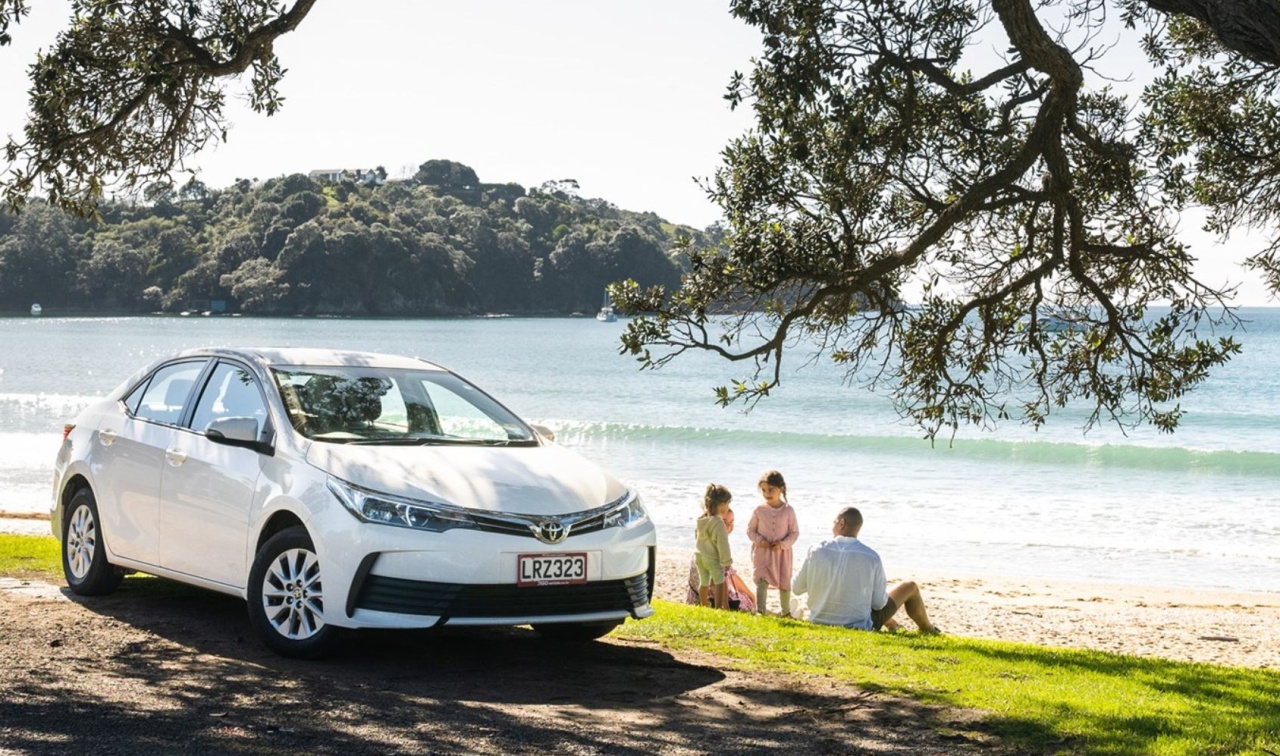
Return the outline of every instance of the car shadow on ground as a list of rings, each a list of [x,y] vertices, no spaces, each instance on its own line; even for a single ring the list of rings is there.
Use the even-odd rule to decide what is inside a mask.
[[[348,632],[334,657],[310,663],[273,655],[253,636],[242,600],[153,578],[131,578],[112,596],[55,602],[76,616],[49,645],[49,660],[0,683],[0,753],[154,753],[180,750],[207,753],[290,750],[333,754],[554,752],[645,754],[657,752],[766,752],[802,749],[810,753],[965,753],[994,745],[975,721],[959,723],[955,713],[839,687],[797,686],[789,680],[717,669],[643,644],[607,641],[571,644],[545,641],[528,629],[460,629],[437,632]]]
[[[378,680],[384,687],[409,684],[419,693],[436,693],[483,703],[518,704],[546,703],[550,694],[560,703],[580,705],[633,695],[635,686],[613,686],[601,669],[632,673],[651,697],[670,697],[720,681],[725,675],[712,668],[678,662],[667,652],[648,647],[597,642],[572,643],[545,640],[529,628],[450,628],[402,631],[374,630],[344,631],[333,654],[318,662],[281,658],[261,644],[249,623],[244,602],[240,599],[156,578],[129,578],[115,595],[86,599],[62,590],[65,596],[94,612],[132,625],[197,653],[268,666],[287,673],[331,675],[337,671],[367,684]]]

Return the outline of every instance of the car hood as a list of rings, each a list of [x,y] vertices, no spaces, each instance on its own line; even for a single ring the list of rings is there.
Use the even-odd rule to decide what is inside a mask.
[[[352,484],[378,492],[415,499],[423,499],[476,510],[543,515],[560,515],[596,508],[620,498],[627,490],[619,480],[579,455],[555,445],[535,447],[431,446],[361,446],[313,442],[307,453],[308,463]]]

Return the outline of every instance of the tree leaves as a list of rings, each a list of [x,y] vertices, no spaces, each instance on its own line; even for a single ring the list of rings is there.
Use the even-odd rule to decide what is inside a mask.
[[[1074,26],[1054,33],[1028,0],[997,0],[988,14],[949,0],[883,3],[848,0],[738,0],[733,12],[760,29],[767,47],[751,73],[733,80],[734,101],[753,108],[756,128],[730,143],[709,189],[730,223],[723,245],[691,253],[691,271],[673,294],[620,286],[614,297],[627,308],[653,314],[631,321],[623,348],[656,367],[689,350],[707,350],[751,369],[715,392],[719,403],[757,402],[780,382],[783,353],[835,360],[851,383],[886,389],[902,412],[932,436],[968,424],[991,426],[1015,414],[1037,426],[1069,402],[1089,403],[1087,426],[1100,421],[1173,429],[1181,415],[1174,402],[1237,351],[1233,341],[1204,339],[1200,330],[1232,319],[1222,295],[1191,277],[1192,257],[1174,231],[1190,192],[1168,192],[1167,170],[1177,143],[1140,130],[1143,114],[1108,88],[1087,89],[1081,67],[1105,19],[1103,7],[1083,0],[1065,4]],[[982,29],[996,22],[1012,43],[1008,57],[985,71],[961,70],[966,52],[989,38]],[[1145,306],[1166,302],[1169,315],[1153,320]],[[907,289],[920,298],[916,307],[902,302]]]
[[[39,188],[52,203],[79,215],[92,215],[109,182],[128,190],[168,175],[181,166],[184,159],[216,139],[225,138],[223,79],[251,70],[249,103],[258,111],[271,115],[283,102],[275,89],[284,72],[272,51],[273,40],[297,27],[316,0],[297,0],[289,5],[270,0],[216,0],[201,3],[170,0],[73,0],[73,23],[59,35],[53,49],[38,59],[31,72],[30,113],[21,141],[11,139],[4,150],[11,174],[3,186],[4,200],[10,207],[19,208],[31,192]],[[0,32],[25,9],[19,0],[0,0]]]

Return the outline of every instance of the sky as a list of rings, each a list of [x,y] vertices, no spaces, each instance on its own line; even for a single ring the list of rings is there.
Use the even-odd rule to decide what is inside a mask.
[[[760,48],[760,34],[728,14],[728,0],[542,0],[450,0],[319,0],[296,31],[277,40],[276,51],[287,73],[281,85],[285,106],[273,118],[256,114],[243,105],[244,84],[230,84],[229,137],[187,162],[208,186],[223,187],[240,178],[260,179],[317,169],[385,167],[393,178],[410,175],[427,159],[449,159],[472,166],[484,183],[514,182],[530,188],[559,178],[577,180],[582,196],[602,198],[630,211],[651,211],[673,222],[705,228],[721,216],[695,181],[713,174],[727,142],[751,126],[748,111],[731,111],[723,97],[733,71],[747,71]],[[26,69],[38,49],[49,46],[69,15],[67,0],[36,0],[8,48],[0,48],[0,136],[20,134],[25,114]],[[1274,304],[1256,275],[1239,270],[1238,261],[1262,245],[1259,237],[1220,242],[1198,231],[1196,217],[1183,221],[1184,237],[1202,260],[1196,271],[1210,284],[1241,283],[1238,305]]]

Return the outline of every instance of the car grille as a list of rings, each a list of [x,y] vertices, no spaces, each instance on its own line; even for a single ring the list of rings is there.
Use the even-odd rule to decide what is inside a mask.
[[[560,522],[569,528],[567,538],[602,530],[604,526],[605,512],[601,510],[593,510],[592,512],[561,516],[540,517],[505,514],[494,515],[469,511],[468,515],[478,530],[533,538],[540,523],[548,520]]]
[[[491,585],[462,584],[407,580],[369,574],[357,589],[356,608],[402,614],[440,616],[447,622],[448,618],[531,617],[582,614],[613,611],[631,611],[648,603],[651,592],[648,573],[623,580],[589,582],[584,584],[523,587],[509,584]]]

